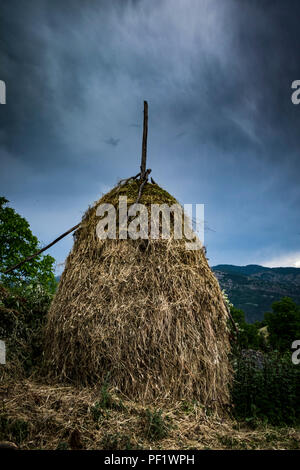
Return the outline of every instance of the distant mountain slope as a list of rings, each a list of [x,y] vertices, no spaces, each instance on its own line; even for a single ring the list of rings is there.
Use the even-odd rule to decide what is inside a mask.
[[[240,266],[228,265],[217,265],[212,268],[219,281],[221,288],[226,290],[230,300],[237,308],[241,308],[245,313],[248,322],[253,322],[257,320],[262,320],[265,312],[270,311],[271,305],[274,301],[278,300],[285,296],[291,297],[296,303],[300,304],[300,268],[269,268],[257,265]]]

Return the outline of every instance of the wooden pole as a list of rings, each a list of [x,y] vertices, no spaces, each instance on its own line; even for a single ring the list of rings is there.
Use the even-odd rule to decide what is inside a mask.
[[[4,274],[7,274],[12,271],[16,269],[22,265],[26,262],[36,257],[43,252],[48,249],[59,241],[70,233],[72,232],[80,226],[80,223],[79,223],[61,235],[52,242],[32,255],[21,261],[20,262],[4,271]]]
[[[143,132],[142,151],[141,168],[140,166],[141,172],[140,180],[143,181],[145,177],[146,172],[146,168],[147,148],[147,144],[148,124],[148,105],[147,101],[144,101],[144,111]]]
[[[141,196],[142,190],[144,186],[148,179],[148,177],[151,171],[150,169],[146,170],[147,146],[148,122],[148,105],[147,101],[144,101],[144,113],[143,130],[142,153],[140,179],[141,183],[140,190],[138,196],[137,203]],[[43,248],[32,255],[21,261],[15,265],[7,269],[3,274],[7,274],[12,271],[18,268],[26,262],[36,257],[43,252],[48,249],[70,233],[72,232],[80,226],[80,223],[64,233],[48,245]],[[137,178],[139,174],[134,177],[134,179]]]

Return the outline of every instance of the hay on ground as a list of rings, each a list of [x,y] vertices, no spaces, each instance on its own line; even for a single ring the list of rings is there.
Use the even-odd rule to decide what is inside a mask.
[[[44,384],[31,379],[21,380],[13,379],[9,382],[0,382],[0,441],[3,440],[16,443],[20,449],[72,449],[72,437],[76,431],[80,438],[81,448],[88,450],[124,450],[141,449],[164,450],[227,449],[300,449],[300,428],[286,427],[272,427],[265,424],[256,429],[247,425],[210,412],[198,404],[185,401],[176,402],[171,404],[155,402],[148,406],[129,400],[123,400],[121,409],[98,407],[101,391],[98,386],[88,387],[76,387],[72,385],[63,386],[59,384]],[[167,434],[158,439],[153,439],[153,434],[149,433],[146,419],[148,408],[152,414],[161,409],[163,422],[170,424]],[[120,398],[113,390],[108,390],[112,401],[119,402]],[[159,430],[162,424],[158,422],[155,430]]]

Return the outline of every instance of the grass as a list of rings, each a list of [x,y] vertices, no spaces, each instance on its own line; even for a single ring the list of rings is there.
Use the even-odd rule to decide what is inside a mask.
[[[156,410],[152,411],[147,408],[145,414],[145,432],[146,438],[153,440],[160,440],[166,437],[169,433],[170,427],[170,423],[168,419],[162,416],[162,410]]]
[[[15,419],[8,418],[4,413],[0,415],[0,440],[6,440],[11,441],[18,445],[19,445],[28,437],[29,433],[29,427],[28,422],[22,419]]]

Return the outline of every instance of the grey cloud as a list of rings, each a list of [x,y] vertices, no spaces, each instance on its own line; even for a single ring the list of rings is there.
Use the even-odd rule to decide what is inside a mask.
[[[75,224],[85,207],[119,179],[137,173],[140,163],[143,99],[149,101],[149,121],[148,156],[154,179],[160,182],[183,202],[205,202],[207,225],[214,230],[207,233],[208,252],[212,262],[247,262],[287,250],[299,250],[299,239],[292,234],[300,227],[295,213],[300,202],[299,184],[300,108],[290,104],[290,82],[300,78],[300,52],[297,47],[299,36],[298,22],[300,7],[298,1],[218,0],[157,0],[84,2],[80,0],[11,0],[1,4],[1,26],[0,78],[6,81],[8,104],[0,107],[0,150],[1,166],[0,181],[2,192],[33,220],[35,232],[44,239],[45,220],[39,225],[41,206],[30,208],[31,201],[39,199],[44,211],[49,212],[48,238],[58,232],[65,214],[73,215]],[[62,261],[67,250],[57,247],[58,261]]]

